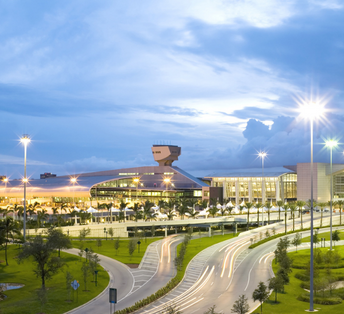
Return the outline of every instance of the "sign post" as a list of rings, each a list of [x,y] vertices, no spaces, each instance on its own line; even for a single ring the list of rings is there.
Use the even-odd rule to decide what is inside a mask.
[[[137,242],[138,246],[138,253],[140,253],[140,247],[141,241],[139,241]]]
[[[115,305],[117,302],[117,289],[114,288],[110,288],[109,290],[109,294],[110,310],[110,314],[113,312],[111,312],[111,308],[112,306],[110,305],[114,304],[114,312],[115,310]]]
[[[76,289],[78,289],[80,285],[78,281],[76,280],[75,280],[71,282],[71,285],[73,289],[77,291],[77,303],[78,301],[78,290]]]

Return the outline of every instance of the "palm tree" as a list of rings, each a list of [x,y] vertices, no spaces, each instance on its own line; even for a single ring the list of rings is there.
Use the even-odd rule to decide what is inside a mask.
[[[257,202],[255,206],[257,209],[257,222],[259,228],[259,209],[263,207],[263,204],[259,202],[258,203]],[[263,225],[263,222],[262,223]]]
[[[127,208],[127,205],[130,203],[126,203],[122,200],[124,199],[122,199],[119,205],[120,213],[120,215],[121,219],[123,215],[124,220],[125,222],[125,208]],[[111,220],[112,222],[112,211],[110,210],[110,214]],[[111,209],[112,205],[112,202],[111,205],[110,209]]]
[[[148,200],[147,199],[143,205],[143,217],[145,220],[146,221],[151,218],[152,218],[151,211],[151,210],[154,205],[154,203],[153,203]]]
[[[10,238],[13,240],[15,235],[21,235],[20,230],[18,224],[11,218],[9,217],[4,220],[0,222],[0,232],[3,233],[5,240],[5,256],[6,266],[8,266],[7,250],[7,246]]]
[[[60,208],[61,215],[62,215],[62,211],[67,212],[67,209],[68,207],[66,203],[61,203]]]
[[[189,206],[193,208],[193,212],[195,212],[195,205],[197,205],[199,201],[197,199],[193,198],[191,199],[189,199]]]
[[[239,210],[241,215],[242,213],[242,212],[245,207],[246,206],[239,205]],[[250,204],[250,203],[249,202],[249,204]]]
[[[32,217],[32,215],[36,214],[38,208],[41,208],[39,203],[37,201],[33,204],[31,204],[28,206],[28,210],[27,211],[30,216],[31,219]]]
[[[267,201],[265,204],[266,209],[267,207],[268,215],[268,224],[270,224],[270,215],[272,206],[271,202]]]
[[[181,199],[179,204],[178,205],[176,209],[180,216],[183,221],[184,217],[184,216],[188,211],[188,200],[184,198],[185,199]]]
[[[142,217],[141,208],[139,203],[134,203],[134,205],[131,209],[134,211],[134,215],[133,215],[136,222]]]
[[[191,211],[191,209],[188,213],[190,214],[190,218],[196,219],[199,213],[198,211],[194,210]]]
[[[281,200],[279,200],[278,202],[277,200],[277,205],[279,209],[279,216],[278,220],[280,221],[281,220],[280,216],[281,212],[281,208],[284,204],[285,203]]]
[[[56,218],[56,222],[58,225],[58,219],[57,221],[58,213],[58,208],[56,207],[52,207],[52,213],[54,214],[52,214],[54,218],[55,220]]]
[[[212,205],[211,206],[208,211],[210,215],[214,216],[213,217],[213,218],[215,217],[218,210],[216,206]]]
[[[222,205],[220,209],[220,213],[222,217],[223,216],[226,214],[227,210],[227,208]]]
[[[306,202],[299,200],[301,201],[297,201],[296,204],[298,208],[299,212],[299,216],[301,219],[301,230],[303,230],[303,223],[302,210],[306,204]]]
[[[339,200],[336,202],[338,207],[339,207],[340,217],[340,225],[342,225],[342,210],[344,203],[344,201],[340,200]]]
[[[293,231],[295,231],[295,211],[297,210],[297,206],[296,203],[292,202],[294,203],[290,203],[289,206],[291,213],[293,221]]]
[[[229,214],[230,216],[232,212],[235,207],[233,206],[227,206],[227,210]]]
[[[321,216],[320,227],[322,227],[323,217],[323,213],[324,209],[327,205],[327,203],[321,202],[322,203],[318,203],[319,208],[320,206]]]
[[[289,205],[286,201],[285,205],[284,203],[283,206],[280,206],[284,209],[285,213],[285,234],[287,234],[287,211],[289,207]]]
[[[7,207],[9,208],[8,212],[13,212],[13,217],[14,221],[15,219],[16,214],[19,218],[20,216],[19,217],[19,212],[22,213],[23,213],[24,209],[24,207],[22,206],[20,206],[16,204],[13,206]]]
[[[165,206],[165,202],[166,204],[165,200],[161,199],[159,199],[158,202],[159,209],[166,207]]]
[[[44,221],[49,218],[49,214],[48,214],[46,209],[42,209],[42,210],[37,212],[37,225],[39,229],[40,227],[41,221]]]
[[[208,200],[201,200],[203,201],[199,201],[199,204],[200,206],[203,210],[207,208],[208,206]]]
[[[247,230],[249,230],[249,222],[250,210],[253,206],[253,203],[249,202],[245,203],[245,206],[243,206],[240,205],[239,207],[240,209],[240,213],[242,210],[244,208],[246,207],[247,209]],[[241,207],[244,207],[242,208],[241,210]]]
[[[175,213],[174,206],[175,208],[176,201],[172,199],[171,199],[166,203],[165,204],[165,209],[167,209],[167,211],[165,212],[168,217],[169,220],[173,220],[173,217],[176,216]]]

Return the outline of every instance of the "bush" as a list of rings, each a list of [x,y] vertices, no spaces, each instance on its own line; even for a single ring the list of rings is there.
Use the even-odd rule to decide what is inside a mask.
[[[299,272],[295,274],[294,277],[302,281],[309,281],[310,279],[309,275],[303,272]]]
[[[329,305],[333,305],[342,303],[342,299],[339,297],[334,296],[332,297],[324,297],[326,298],[316,297],[314,299],[314,303],[316,304]],[[307,302],[309,302],[309,294],[301,294],[303,295],[299,295],[297,299],[300,301]]]

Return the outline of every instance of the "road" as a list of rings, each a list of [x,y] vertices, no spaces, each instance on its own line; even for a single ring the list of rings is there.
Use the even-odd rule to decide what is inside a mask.
[[[216,311],[222,313],[231,313],[231,309],[234,302],[242,294],[246,294],[251,310],[260,305],[258,302],[253,302],[251,296],[260,281],[268,282],[266,281],[273,276],[271,265],[271,261],[274,257],[273,253],[279,239],[273,240],[261,245],[254,249],[247,249],[251,242],[251,238],[260,236],[260,232],[265,233],[265,230],[269,229],[271,234],[272,226],[266,226],[247,233],[240,237],[222,242],[204,250],[189,264],[183,282],[175,289],[164,297],[139,311],[136,313],[147,313],[151,314],[164,313],[167,306],[171,305],[176,307],[185,314],[202,313],[212,306],[216,304]],[[283,222],[275,226],[277,232],[285,231]],[[303,218],[304,225],[308,225],[310,221],[310,216],[306,214]],[[320,214],[315,214],[315,222],[319,224]],[[294,227],[299,228],[300,220],[296,218]],[[303,232],[304,236],[308,236],[310,232]],[[288,223],[290,229],[292,225],[290,221]],[[329,218],[324,217],[324,221]]]

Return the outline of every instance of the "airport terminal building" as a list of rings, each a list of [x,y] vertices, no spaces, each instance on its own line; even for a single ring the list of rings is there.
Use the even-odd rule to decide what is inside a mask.
[[[156,203],[161,199],[167,200],[177,198],[183,198],[203,200],[216,200],[220,202],[224,199],[229,200],[234,204],[239,204],[246,201],[264,203],[268,201],[275,203],[279,200],[287,201],[304,200],[310,199],[310,163],[299,163],[294,166],[288,166],[277,168],[264,168],[264,175],[261,168],[255,169],[245,169],[226,171],[219,171],[202,178],[197,178],[172,164],[181,155],[181,148],[173,145],[153,145],[152,152],[154,158],[158,165],[77,174],[70,176],[58,176],[47,173],[41,175],[41,179],[29,180],[27,187],[27,195],[28,203],[38,202],[50,206],[57,206],[61,203],[78,204],[82,207],[96,206],[97,202],[101,203],[110,202],[118,203],[122,200],[127,203],[150,201]],[[331,176],[330,165],[326,163],[314,163],[314,199],[319,202],[326,202],[330,200],[330,187],[331,177],[333,178],[333,196],[334,200],[344,199],[344,164],[334,164]],[[0,188],[0,200],[2,206],[22,203],[24,186],[22,180],[6,180],[3,176]]]

